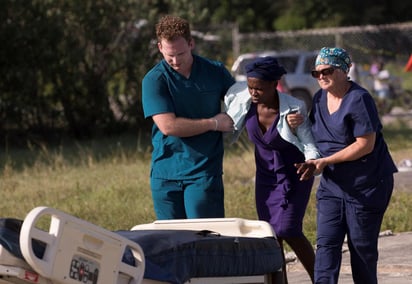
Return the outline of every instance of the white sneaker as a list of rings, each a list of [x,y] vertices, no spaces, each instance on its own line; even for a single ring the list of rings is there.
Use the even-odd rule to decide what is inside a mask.
[[[403,159],[398,165],[397,167],[399,172],[405,172],[412,171],[412,160],[410,159]]]

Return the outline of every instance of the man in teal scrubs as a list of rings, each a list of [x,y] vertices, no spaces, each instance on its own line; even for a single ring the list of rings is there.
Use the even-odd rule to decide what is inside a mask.
[[[164,58],[146,74],[142,83],[142,97],[144,116],[153,118],[152,141],[153,146],[151,174],[151,188],[155,212],[158,219],[213,218],[224,217],[224,192],[222,175],[223,171],[223,141],[222,132],[233,131],[233,120],[226,114],[221,112],[221,101],[229,87],[236,81],[222,63],[204,58],[192,53],[194,46],[194,41],[191,36],[189,23],[185,20],[174,16],[165,16],[156,24],[156,32],[159,50]]]

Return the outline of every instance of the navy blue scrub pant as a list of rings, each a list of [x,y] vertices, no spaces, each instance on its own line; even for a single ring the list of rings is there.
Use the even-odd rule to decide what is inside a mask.
[[[342,192],[343,197],[338,197],[320,186],[317,192],[317,246],[315,262],[315,283],[338,283],[342,254],[342,246],[346,234],[349,248],[352,273],[354,283],[359,284],[377,284],[378,239],[382,220],[392,194],[394,181],[393,176],[389,176],[378,181],[376,187],[366,189],[356,192],[356,196]]]

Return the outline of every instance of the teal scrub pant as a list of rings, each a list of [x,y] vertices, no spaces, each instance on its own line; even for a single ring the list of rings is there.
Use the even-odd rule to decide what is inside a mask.
[[[333,284],[338,283],[342,254],[342,247],[344,240],[346,234],[347,236],[353,280],[357,284],[377,284],[378,239],[382,220],[392,194],[394,182],[393,176],[389,176],[378,181],[376,187],[367,189],[356,193],[356,197],[347,193],[343,193],[344,197],[338,197],[326,189],[319,187],[317,194],[317,247],[315,261],[315,283],[320,284]]]
[[[225,214],[224,207],[224,189],[222,176],[207,176],[202,178],[179,180],[167,180],[155,178],[151,178],[151,185],[152,195],[155,213],[158,220],[198,218],[223,218]]]

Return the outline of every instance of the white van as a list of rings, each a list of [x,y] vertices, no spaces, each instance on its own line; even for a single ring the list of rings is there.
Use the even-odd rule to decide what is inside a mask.
[[[318,51],[310,51],[291,50],[282,52],[272,51],[264,51],[242,54],[235,61],[231,70],[233,75],[237,81],[242,81],[246,80],[245,66],[256,58],[269,56],[274,57],[278,60],[279,64],[285,68],[288,73],[283,76],[286,84],[286,88],[292,96],[299,98],[305,102],[309,111],[312,105],[312,98],[315,92],[320,88],[317,80],[311,76],[311,72],[314,68],[315,61]]]

